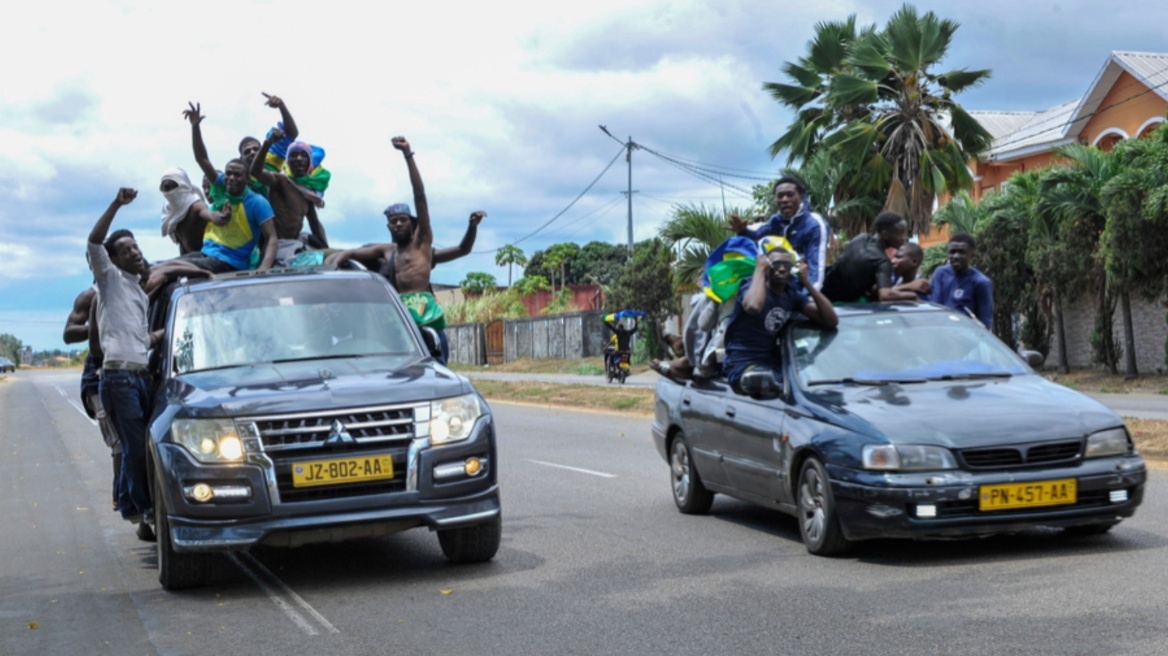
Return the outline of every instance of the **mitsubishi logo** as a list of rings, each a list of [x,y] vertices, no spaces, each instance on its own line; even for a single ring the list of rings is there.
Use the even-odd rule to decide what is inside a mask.
[[[345,445],[351,445],[356,443],[355,439],[351,436],[341,421],[335,419],[332,423],[329,434],[325,442],[326,445],[336,446]]]

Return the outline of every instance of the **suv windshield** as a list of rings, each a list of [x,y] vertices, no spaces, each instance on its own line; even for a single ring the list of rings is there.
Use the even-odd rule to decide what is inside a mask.
[[[180,297],[174,311],[171,348],[176,372],[181,373],[235,366],[297,360],[376,355],[423,355],[411,333],[407,319],[394,303],[386,286],[374,280],[326,280],[312,278],[303,280],[232,286],[193,291]]]
[[[836,383],[880,384],[894,381],[907,383],[927,381],[1007,376],[1029,372],[1020,358],[989,332],[962,315],[946,312],[876,312],[869,314],[841,317],[838,330],[822,330],[810,324],[793,326],[794,367],[803,386]]]

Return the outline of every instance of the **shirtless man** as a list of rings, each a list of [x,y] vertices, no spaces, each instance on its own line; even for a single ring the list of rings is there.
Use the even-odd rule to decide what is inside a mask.
[[[287,150],[287,162],[292,178],[279,171],[267,170],[264,165],[269,151],[275,144],[285,140],[285,131],[275,127],[269,134],[252,160],[250,166],[250,175],[269,188],[269,198],[274,214],[274,223],[279,245],[276,260],[278,265],[287,264],[304,246],[299,240],[307,214],[311,234],[327,246],[327,237],[315,211],[309,211],[312,207],[299,186],[292,179],[309,175],[311,171],[311,148],[301,142],[294,142]]]
[[[400,136],[392,138],[393,147],[402,152],[406,161],[413,190],[417,217],[411,215],[409,204],[397,203],[388,207],[385,212],[392,243],[375,244],[334,254],[327,263],[339,266],[351,259],[366,261],[382,258],[384,262],[381,272],[394,286],[417,324],[438,331],[440,340],[444,341],[445,318],[431,291],[430,274],[435,262],[435,253],[433,249],[433,235],[424,187],[408,141]],[[471,215],[468,234],[472,246],[478,222],[486,215],[482,211]]]
[[[112,499],[114,508],[118,508],[118,484],[121,466],[121,444],[101,401],[100,392],[100,370],[102,366],[102,355],[98,333],[96,312],[97,300],[97,286],[91,286],[76,297],[73,308],[68,316],[63,335],[63,341],[68,344],[89,341],[89,351],[85,361],[81,379],[80,392],[83,407],[87,415],[97,422],[104,442],[111,450],[113,469]]]

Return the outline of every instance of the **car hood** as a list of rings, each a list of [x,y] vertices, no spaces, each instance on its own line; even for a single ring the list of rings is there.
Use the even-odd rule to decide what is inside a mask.
[[[236,417],[417,402],[468,393],[472,388],[466,379],[431,361],[389,356],[300,361],[236,367],[181,375],[169,380],[165,392],[169,404],[183,407],[182,413],[191,417]]]
[[[823,412],[822,419],[874,437],[883,437],[894,443],[934,444],[956,448],[964,448],[1082,437],[1093,432],[1121,425],[1122,421],[1115,412],[1091,398],[1032,374],[1002,379],[865,386],[842,386],[825,389],[813,388],[806,394],[811,406]]]

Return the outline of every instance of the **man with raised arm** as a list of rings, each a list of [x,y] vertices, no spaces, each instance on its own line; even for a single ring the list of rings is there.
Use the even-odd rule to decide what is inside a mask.
[[[101,302],[98,319],[101,350],[104,356],[100,389],[103,404],[122,444],[122,467],[119,490],[119,509],[124,519],[139,524],[138,535],[143,540],[154,539],[149,524],[153,511],[146,469],[147,424],[151,413],[151,388],[148,367],[148,351],[162,336],[161,330],[153,334],[149,331],[147,318],[148,300],[143,287],[149,274],[149,266],[132,234],[127,229],[108,234],[117,210],[133,201],[138,192],[129,188],[120,188],[115,199],[94,225],[88,239],[88,254]]]
[[[808,273],[803,282],[809,282],[818,289],[822,287],[825,274],[827,246],[831,238],[831,228],[820,215],[811,211],[805,184],[794,176],[784,176],[776,181],[773,191],[777,212],[769,218],[765,224],[755,229],[750,229],[746,221],[735,215],[729,216],[729,224],[726,228],[755,242],[769,235],[780,236],[786,238],[802,261],[808,264]]]
[[[281,97],[261,92],[265,99],[265,104],[270,107],[279,109],[282,121],[278,124],[285,134],[286,143],[290,143],[299,137],[299,129]],[[260,150],[261,146],[260,140],[251,136],[245,136],[240,142],[238,148],[239,157],[244,161],[245,165],[250,169],[251,164]],[[255,179],[250,179],[249,184],[253,191],[267,197],[269,190],[267,186]],[[215,179],[214,175],[211,179]]]
[[[327,263],[340,266],[351,259],[366,261],[380,259],[384,260],[380,272],[397,290],[416,323],[421,327],[430,327],[438,332],[440,340],[445,343],[445,317],[431,291],[430,274],[435,262],[433,235],[424,187],[409,143],[403,136],[392,138],[393,147],[402,152],[409,172],[417,212],[415,217],[407,203],[396,203],[386,208],[385,213],[392,243],[374,244],[334,254]],[[478,223],[486,213],[477,212],[471,215],[468,236],[453,253],[444,254],[449,260],[462,255],[463,245],[468,253],[473,243]],[[447,350],[444,346],[441,360],[445,362]]]
[[[309,212],[311,206],[296,179],[308,179],[312,166],[312,148],[303,142],[294,142],[286,148],[286,160],[291,176],[278,171],[269,170],[264,166],[268,153],[275,144],[285,140],[285,133],[279,128],[274,128],[263,142],[257,155],[251,160],[250,169],[251,176],[269,188],[269,198],[274,214],[274,221],[278,244],[276,263],[282,266],[288,264],[299,251],[304,249],[305,245],[300,238],[307,215],[312,236],[327,246],[327,237],[315,212]]]
[[[201,135],[200,123],[205,118],[200,114],[201,106],[191,102],[183,115],[191,123],[193,151],[196,161],[205,175],[215,180],[212,187],[221,186],[226,194],[227,202],[221,213],[214,213],[217,220],[207,227],[201,252],[184,255],[180,259],[191,261],[201,268],[217,273],[248,269],[251,253],[258,243],[263,243],[263,254],[258,270],[269,270],[275,262],[277,251],[277,239],[272,207],[265,198],[248,187],[248,166],[241,158],[228,161],[223,173],[219,174],[211,163]]]

